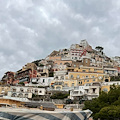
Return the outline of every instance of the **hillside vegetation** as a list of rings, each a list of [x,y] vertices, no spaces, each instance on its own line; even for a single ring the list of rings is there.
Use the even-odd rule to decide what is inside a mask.
[[[114,85],[113,85],[108,93],[104,92],[101,92],[99,97],[90,101],[86,101],[85,103],[85,107],[82,109],[89,109],[93,112],[92,117],[93,115],[94,120],[97,120],[99,118],[102,120],[115,120],[113,119],[119,120],[120,116],[120,86],[117,86],[117,87]]]

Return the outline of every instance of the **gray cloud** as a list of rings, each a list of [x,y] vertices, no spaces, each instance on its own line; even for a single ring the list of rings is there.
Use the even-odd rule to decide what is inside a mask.
[[[105,51],[106,55],[111,56],[119,55],[120,51],[119,47],[120,43],[120,14],[119,16],[120,10],[120,4],[119,0],[114,1],[114,0],[109,1],[109,0],[104,1],[104,0],[97,1],[95,0],[65,0],[24,0],[1,0],[0,7],[0,67],[1,65],[0,74],[0,79],[7,70],[15,71],[18,70],[25,64],[34,60],[44,58],[55,49],[57,50],[61,49],[65,47],[69,47],[73,43],[79,43],[81,39],[86,39],[93,48],[98,45],[103,46]]]

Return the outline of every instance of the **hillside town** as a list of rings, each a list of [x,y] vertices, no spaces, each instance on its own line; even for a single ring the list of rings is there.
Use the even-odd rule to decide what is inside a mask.
[[[89,44],[86,40],[81,40],[79,44],[72,44],[69,48],[65,48],[58,51],[55,50],[49,55],[46,58],[34,61],[23,66],[22,66],[20,70],[16,71],[6,71],[3,76],[0,82],[0,106],[10,107],[18,107],[16,108],[23,107],[36,108],[40,107],[41,109],[48,110],[55,110],[55,108],[61,109],[64,108],[69,108],[72,103],[77,108],[82,107],[84,101],[99,97],[100,91],[109,92],[111,85],[120,85],[120,57],[118,56],[112,57],[108,57],[104,52],[104,48],[98,45],[94,50]]]

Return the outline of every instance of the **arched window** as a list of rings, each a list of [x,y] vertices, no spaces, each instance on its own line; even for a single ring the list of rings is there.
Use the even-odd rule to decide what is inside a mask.
[[[23,98],[23,94],[21,93],[17,95],[19,96],[17,97]]]
[[[28,87],[27,92],[31,92],[31,88],[29,88]]]
[[[17,95],[18,94],[14,93],[10,96],[13,97],[17,97]]]
[[[37,88],[36,90],[35,88],[35,94],[39,93],[38,92]]]
[[[106,88],[103,89],[104,92],[108,92],[108,89]]]
[[[24,92],[24,89],[22,88],[20,88],[20,92]]]
[[[27,98],[28,98],[28,94],[26,93],[24,97]]]
[[[16,92],[16,88],[12,88],[12,91],[15,92]]]
[[[107,79],[105,79],[105,82],[109,82],[109,80]]]
[[[59,86],[57,86],[56,89],[61,89],[61,87]]]

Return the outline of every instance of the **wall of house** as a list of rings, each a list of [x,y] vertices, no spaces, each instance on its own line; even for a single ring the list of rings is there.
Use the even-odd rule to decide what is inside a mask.
[[[110,91],[110,85],[104,85],[106,86],[101,86],[101,91],[108,92]]]
[[[0,86],[0,95],[4,95],[8,93],[7,92],[10,90],[10,87],[6,86]]]
[[[65,60],[56,60],[58,61],[54,61],[54,64],[60,65],[64,65],[65,63],[69,63],[71,66],[72,62],[72,61],[67,60],[69,61]]]
[[[100,73],[104,73],[104,70],[102,68],[94,67],[82,67],[78,68],[75,68],[74,71],[77,72],[89,72]]]
[[[53,56],[49,57],[49,60],[53,60],[53,61],[57,60],[61,60],[61,56]]]
[[[11,106],[13,106],[13,105],[17,107],[18,107],[22,106],[23,102],[13,100],[0,98],[0,104],[7,104]]]
[[[98,73],[91,73],[77,72],[69,72],[68,75],[69,76],[65,78],[68,79],[77,80],[78,81],[78,85],[83,85],[87,83],[96,82],[101,82],[106,80],[107,78],[109,82],[110,81],[110,77],[105,75],[106,74]]]

